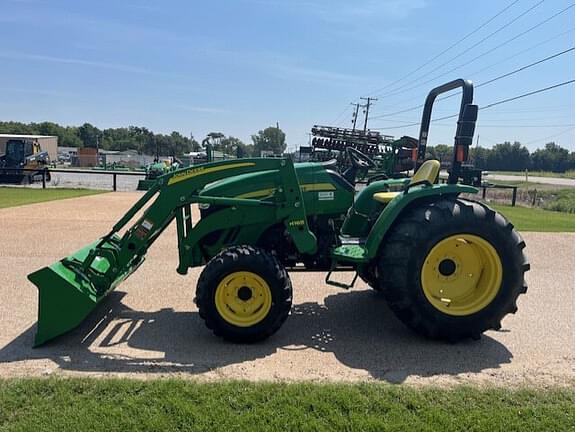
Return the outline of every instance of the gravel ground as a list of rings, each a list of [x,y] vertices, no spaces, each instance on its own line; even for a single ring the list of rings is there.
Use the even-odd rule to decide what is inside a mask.
[[[0,377],[59,375],[133,376],[142,378],[162,376],[196,377],[207,380],[231,378],[255,380],[380,381],[420,384],[486,383],[500,385],[566,385],[575,383],[575,272],[573,265],[575,234],[525,233],[532,268],[528,274],[529,292],[519,300],[519,313],[504,319],[502,331],[486,333],[481,340],[452,345],[424,340],[408,330],[390,312],[382,298],[361,283],[349,292],[325,286],[322,273],[296,273],[291,275],[295,291],[292,315],[278,333],[265,342],[252,345],[234,345],[216,338],[203,324],[193,303],[195,284],[200,270],[193,270],[185,277],[176,274],[177,256],[175,227],[171,226],[149,251],[147,261],[105,301],[85,323],[73,332],[37,349],[31,349],[35,329],[37,298],[36,288],[25,279],[27,274],[73,252],[106,232],[140,194],[136,193],[111,193],[0,210],[0,273],[2,277],[0,311]]]

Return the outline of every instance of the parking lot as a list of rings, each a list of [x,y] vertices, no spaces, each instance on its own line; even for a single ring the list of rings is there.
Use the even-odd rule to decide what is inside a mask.
[[[519,312],[504,319],[502,331],[486,333],[480,341],[449,344],[422,339],[403,326],[388,309],[383,298],[360,282],[351,292],[325,286],[323,273],[295,273],[291,275],[294,288],[294,306],[290,317],[280,331],[265,342],[252,345],[236,345],[217,339],[203,324],[193,302],[195,285],[201,269],[193,270],[186,277],[176,274],[177,254],[175,227],[171,226],[152,247],[143,266],[126,281],[76,330],[39,348],[32,349],[37,309],[37,289],[25,278],[28,273],[68,255],[106,232],[141,194],[119,192],[4,209],[0,210],[0,272],[2,276],[0,314],[0,377],[60,374],[123,375],[142,377],[172,375],[213,380],[218,379],[351,381],[378,380],[394,382],[449,384],[459,382],[505,384],[566,384],[575,382],[575,271],[573,261],[575,234],[549,233],[524,233],[532,269],[528,274],[529,292],[519,300]]]

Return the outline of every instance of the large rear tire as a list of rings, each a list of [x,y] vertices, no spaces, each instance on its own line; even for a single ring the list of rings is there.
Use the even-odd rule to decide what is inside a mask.
[[[483,332],[490,329],[500,330],[502,317],[517,311],[516,299],[521,295],[528,289],[523,276],[530,267],[523,252],[525,244],[510,222],[484,204],[458,198],[452,198],[421,204],[409,210],[392,228],[386,237],[378,264],[380,290],[384,292],[390,307],[400,320],[418,333],[430,338],[447,340],[453,342],[467,338],[478,339]]]
[[[209,261],[200,276],[197,287],[196,303],[201,317],[214,334],[232,342],[245,343],[257,342],[270,336],[277,331],[286,320],[291,308],[292,298],[292,286],[286,270],[274,256],[265,250],[249,246],[234,246],[225,249]]]

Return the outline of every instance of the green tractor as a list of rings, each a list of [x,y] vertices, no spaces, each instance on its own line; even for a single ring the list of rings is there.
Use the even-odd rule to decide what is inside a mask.
[[[182,164],[175,157],[171,160],[166,159],[161,161],[157,156],[153,163],[149,164],[145,167],[145,179],[139,180],[138,184],[137,189],[142,191],[147,190],[154,184],[159,177],[167,173],[178,170]]]
[[[183,275],[192,267],[205,266],[197,283],[195,300],[204,323],[217,335],[234,342],[255,342],[266,338],[278,330],[291,312],[292,294],[289,271],[326,271],[326,283],[348,289],[359,276],[385,296],[392,311],[408,326],[425,337],[451,341],[479,337],[486,330],[499,329],[501,320],[509,313],[515,313],[517,297],[527,290],[523,274],[530,268],[523,251],[525,243],[504,217],[481,203],[460,196],[478,192],[474,187],[458,184],[458,168],[466,159],[475,129],[477,106],[472,104],[473,87],[470,81],[456,80],[432,90],[425,103],[420,138],[423,148],[427,139],[432,107],[436,95],[462,87],[462,99],[455,142],[455,156],[448,183],[438,185],[439,161],[424,161],[424,151],[418,154],[418,169],[412,179],[376,181],[356,192],[355,180],[374,161],[356,149],[348,150],[353,164],[342,175],[333,170],[333,163],[293,163],[288,159],[247,159],[213,162],[161,175],[155,183],[117,223],[108,234],[74,254],[28,276],[39,289],[39,314],[35,345],[39,345],[78,326],[105,296],[139,267],[151,245],[175,218],[177,228],[179,260],[177,272]],[[353,281],[344,283],[331,280],[333,271],[355,271]],[[400,183],[404,186],[401,192],[390,192],[391,185]],[[137,214],[141,214],[134,225],[119,234]],[[200,219],[193,218],[192,204],[199,207]]]

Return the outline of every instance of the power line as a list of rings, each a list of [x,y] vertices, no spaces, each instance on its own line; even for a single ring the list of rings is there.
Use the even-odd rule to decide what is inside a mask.
[[[395,129],[411,127],[420,125],[420,122],[415,122],[408,124],[399,126],[393,126],[382,128],[374,128],[374,130],[382,130]],[[456,117],[460,114],[452,114],[454,115],[450,115],[431,120],[433,121],[439,121]]]
[[[484,71],[500,64],[532,50],[538,47],[556,39],[569,33],[575,31],[575,27],[573,27],[568,30],[560,33],[546,40],[531,46],[522,51],[521,51],[510,57],[506,57],[504,60],[494,63],[471,74],[468,76],[473,76]],[[409,112],[417,109],[422,107],[424,105],[420,105],[414,106],[398,111],[377,116],[371,118],[381,118],[395,115],[400,113]],[[414,100],[421,99],[421,96],[418,96],[405,101],[398,104],[400,104]],[[442,100],[445,98],[441,98],[437,100]]]
[[[514,124],[483,124],[479,123],[477,127],[480,128],[509,128],[513,127],[530,128],[550,128],[571,127],[575,127],[575,124],[571,123],[572,124],[562,124],[540,125],[536,125]],[[434,123],[435,126],[446,126],[453,127],[453,124]]]
[[[455,47],[486,26],[509,9],[521,0],[515,0],[479,26],[451,45],[418,67],[402,77],[388,84],[369,93],[372,94],[386,89],[393,86],[398,83],[409,77],[434,61],[441,56]]]
[[[349,109],[349,106],[346,106],[346,107],[336,118],[331,124],[337,124],[337,123],[342,117]]]
[[[479,110],[483,110],[487,109],[503,104],[523,98],[555,89],[570,84],[575,83],[575,79],[570,80],[532,91],[498,101],[489,104],[478,108]],[[419,125],[420,123],[418,122],[400,126],[392,126],[384,128],[376,128],[373,130],[383,130],[403,128]],[[431,120],[433,121],[438,121],[453,118],[458,116],[458,114],[454,114],[452,115],[446,116]]]
[[[537,48],[561,37],[571,32],[575,31],[575,26],[569,29],[553,36],[545,40],[530,46],[523,50],[518,52],[511,56],[506,56],[505,59],[498,61],[471,73],[465,75],[471,77],[501,64],[507,62],[512,59],[520,56],[527,52],[530,52]],[[416,96],[400,102],[395,105],[401,105],[414,100],[420,100],[422,96]],[[414,108],[418,108],[422,106],[418,106]]]
[[[574,83],[575,79],[571,79],[573,80],[566,81],[544,88],[533,91],[509,98],[492,103],[482,107],[480,109],[484,110],[492,107],[506,103],[526,97],[548,91],[557,88]]]
[[[565,54],[575,51],[575,45],[569,48],[557,53],[551,55],[544,58],[523,66],[516,69],[493,78],[489,80],[476,85],[475,87],[479,88],[515,74],[558,57]],[[424,106],[421,104],[416,106],[403,110],[388,114],[384,114],[379,116],[374,116],[370,119],[376,119],[390,116],[415,110]],[[459,94],[459,92],[439,98],[438,101],[448,99],[455,96]]]
[[[497,66],[504,62],[506,62],[523,54],[529,52],[538,47],[546,44],[567,34],[575,31],[575,27],[574,27],[555,35],[550,38],[529,47],[525,49],[514,54],[515,55],[505,57],[505,59],[492,64],[474,72],[467,75],[470,76],[476,75],[495,66]]]
[[[526,108],[507,110],[500,110],[497,112],[504,113],[523,113],[528,112],[526,113],[537,112],[547,112],[564,111],[564,108],[575,109],[575,104],[566,104],[564,105],[542,106],[535,108]]]
[[[505,29],[533,10],[541,5],[546,0],[540,0],[539,2],[532,6],[509,22],[505,24],[487,36],[450,59],[424,74],[399,87],[381,95],[383,98],[400,94],[430,82],[472,62],[502,46],[514,40],[513,38],[476,57],[470,61],[453,68],[447,72],[441,74],[418,85],[406,88],[408,86],[417,82],[421,79],[438,70],[470,51],[501,31]],[[533,27],[515,37],[515,39],[543,24],[554,17],[554,16]],[[565,9],[566,10],[575,5],[575,2],[572,5]]]
[[[544,58],[509,72],[489,80],[481,83],[482,84],[477,85],[477,88],[487,85],[499,80],[510,76],[550,60],[573,51],[575,50],[575,46],[574,46],[567,49]]]
[[[411,90],[422,86],[438,79],[462,67],[470,64],[482,57],[483,57],[517,39],[522,36],[539,27],[545,24],[554,18],[566,12],[571,8],[575,6],[575,3],[572,4],[553,15],[524,31],[518,34],[502,43],[483,53],[470,60],[455,67],[446,72],[434,77],[419,84],[403,90],[390,94],[382,95],[388,97],[404,93]]]
[[[575,127],[571,127],[561,132],[542,138],[541,138],[524,143],[524,145],[529,145],[538,142],[544,141],[564,134],[569,132],[573,130],[575,130]]]

